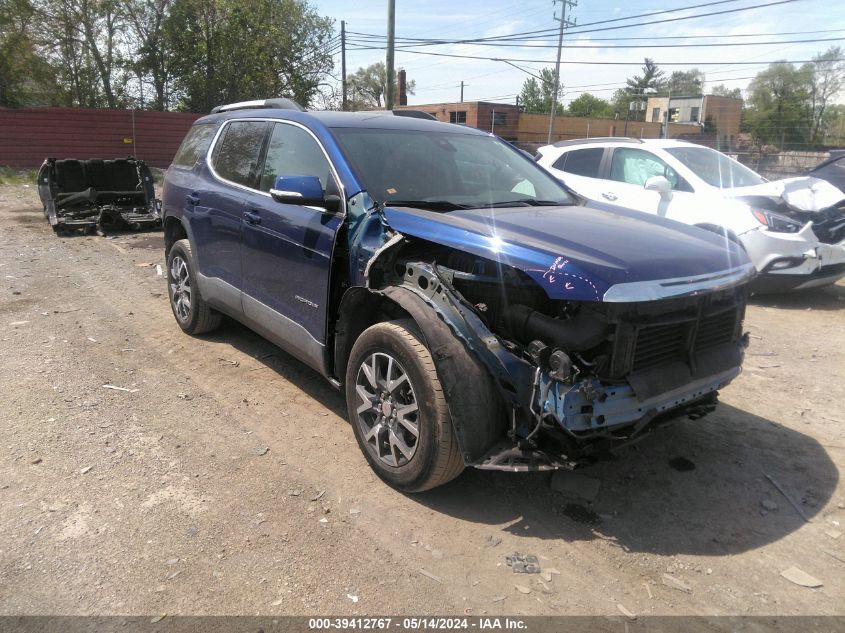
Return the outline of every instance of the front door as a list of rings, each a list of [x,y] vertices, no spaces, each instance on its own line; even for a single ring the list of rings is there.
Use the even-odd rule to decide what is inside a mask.
[[[315,137],[304,128],[294,123],[276,122],[273,126],[257,190],[247,194],[242,221],[243,239],[242,247],[243,303],[245,315],[262,330],[268,330],[278,343],[313,366],[326,340],[326,322],[332,252],[337,232],[343,220],[343,213],[330,213],[323,209],[277,202],[268,194],[278,176],[317,176],[324,189],[335,186],[329,161]]]
[[[615,147],[611,156],[608,179],[602,181],[602,195],[605,200],[611,201],[618,205],[636,210],[682,221],[689,221],[683,217],[683,211],[691,200],[692,189],[686,181],[671,167],[660,158],[649,151],[634,147]],[[651,176],[663,176],[668,180],[672,188],[671,196],[665,199],[659,192],[645,189],[644,184]]]

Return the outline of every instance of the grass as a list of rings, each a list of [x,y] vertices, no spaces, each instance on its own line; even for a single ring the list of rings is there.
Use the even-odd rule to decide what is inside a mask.
[[[18,169],[10,167],[0,166],[0,185],[19,185],[28,184],[34,186],[37,184],[37,169]]]

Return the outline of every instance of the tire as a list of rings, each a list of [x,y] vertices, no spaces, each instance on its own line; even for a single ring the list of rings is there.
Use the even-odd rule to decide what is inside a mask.
[[[433,360],[413,320],[397,320],[373,325],[362,333],[353,346],[346,372],[346,397],[349,416],[359,447],[378,476],[392,487],[404,492],[420,492],[445,484],[459,475],[464,470],[464,463],[451,420],[443,389],[437,376]]]
[[[190,335],[197,335],[209,332],[219,327],[222,320],[222,315],[207,304],[203,299],[196,283],[196,271],[190,243],[186,238],[173,243],[167,257],[167,271],[168,293],[171,307],[175,318],[181,329]]]

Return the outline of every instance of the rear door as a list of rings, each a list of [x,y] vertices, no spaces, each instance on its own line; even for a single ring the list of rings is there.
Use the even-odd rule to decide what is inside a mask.
[[[241,263],[241,226],[244,203],[247,193],[257,182],[260,161],[269,124],[264,121],[235,120],[226,123],[218,134],[207,170],[211,177],[200,178],[201,185],[186,194],[186,202],[190,210],[190,222],[195,243],[199,272],[208,279],[204,290],[213,304],[219,302],[240,314],[241,309],[240,294],[243,282]]]
[[[570,150],[562,154],[552,166],[556,170],[562,173],[556,175],[562,178],[564,183],[577,193],[589,199],[602,200],[602,182],[600,178],[606,148],[600,147],[591,147]]]
[[[343,220],[343,213],[330,213],[324,209],[277,202],[268,194],[278,176],[318,176],[324,190],[337,191],[335,175],[326,154],[314,135],[301,125],[291,122],[273,122],[271,126],[269,141],[257,189],[246,196],[242,222],[243,238],[243,302],[245,315],[265,334],[312,366],[319,363],[325,336],[331,260],[336,234]]]

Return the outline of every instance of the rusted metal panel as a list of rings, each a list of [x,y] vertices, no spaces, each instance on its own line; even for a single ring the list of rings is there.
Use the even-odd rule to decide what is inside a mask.
[[[0,108],[0,164],[23,168],[38,167],[46,156],[83,159],[135,156],[152,166],[167,168],[189,127],[202,114],[99,109],[65,108],[46,107],[42,108],[10,109]]]

